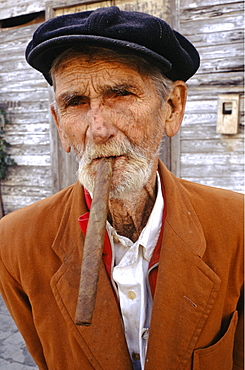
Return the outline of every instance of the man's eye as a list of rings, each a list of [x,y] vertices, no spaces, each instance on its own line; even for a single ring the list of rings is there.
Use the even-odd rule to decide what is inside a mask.
[[[122,97],[132,95],[134,94],[128,90],[124,90],[118,89],[120,90],[116,90],[112,92],[112,96],[115,97]]]
[[[124,96],[131,95],[133,94],[129,91],[125,90],[121,91],[119,91],[118,94],[120,96]]]
[[[84,99],[80,97],[76,97],[71,99],[67,102],[67,107],[70,106],[76,106],[84,104],[86,104],[86,103],[85,99]]]

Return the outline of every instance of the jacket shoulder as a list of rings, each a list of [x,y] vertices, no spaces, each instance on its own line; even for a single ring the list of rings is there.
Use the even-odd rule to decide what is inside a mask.
[[[220,188],[212,187],[208,186],[187,181],[188,180],[179,179],[180,184],[186,191],[195,209],[195,205],[199,205],[198,209],[202,207],[208,211],[213,209],[216,215],[221,208],[224,213],[242,212],[244,204],[244,195],[233,191]]]
[[[228,190],[216,188],[189,182],[184,180],[180,180],[180,184],[185,190],[199,220],[203,228],[207,240],[223,242],[223,245],[243,246],[244,228],[244,194],[238,193]]]
[[[84,201],[82,186],[78,182],[45,199],[39,201],[28,206],[13,212],[3,217],[0,222],[0,252],[2,255],[14,249],[12,248],[30,251],[33,246],[40,248],[50,245],[55,238],[58,231],[62,225],[66,229],[71,225],[78,225],[77,218],[83,213],[87,211]]]
[[[43,219],[53,218],[56,213],[58,218],[62,214],[57,210],[63,209],[69,198],[72,194],[74,186],[75,185],[71,185],[55,194],[48,197],[39,201],[17,210],[10,213],[3,217],[0,221],[0,233],[2,228],[8,227],[8,225],[12,227],[15,225],[19,228],[22,226],[29,226],[35,222],[40,222],[40,219],[45,220]]]
[[[78,182],[69,187],[45,199],[11,213],[3,217],[0,223],[0,258],[12,276],[16,276],[16,280],[19,281],[18,271],[28,269],[32,270],[32,265],[38,265],[40,260],[49,261],[57,255],[53,253],[52,246],[56,239],[59,232],[65,235],[73,233],[73,235],[79,235],[80,229],[77,221],[79,216],[87,210],[83,199],[83,188]]]

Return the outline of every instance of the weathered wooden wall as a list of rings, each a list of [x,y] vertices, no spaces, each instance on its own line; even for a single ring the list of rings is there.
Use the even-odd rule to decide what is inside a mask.
[[[189,82],[189,96],[186,111],[180,135],[180,151],[179,176],[195,182],[230,189],[240,192],[244,192],[244,100],[243,77],[244,64],[243,43],[243,2],[234,0],[197,0],[193,1],[185,0],[180,0],[179,19],[179,27],[181,32],[192,41],[200,53],[201,59],[201,65],[199,71]],[[235,94],[240,94],[239,131],[237,135],[224,135],[216,133],[218,94]]]
[[[243,2],[235,0],[155,0],[147,1],[125,0],[111,0],[86,6],[93,7],[115,4],[124,9],[145,11],[164,18],[192,41],[199,50],[202,60],[200,70],[189,82],[189,94],[184,122],[180,134],[172,142],[172,170],[182,177],[193,181],[243,192],[243,186],[243,117],[244,113],[243,104],[244,99],[243,90]],[[49,118],[49,93],[47,85],[41,74],[29,67],[25,61],[24,54],[26,45],[38,24],[0,30],[0,104],[4,103],[10,123],[6,128],[7,139],[12,145],[10,151],[18,166],[10,170],[9,176],[2,184],[5,211],[9,212],[52,194],[56,175],[50,171],[55,165],[57,156],[61,170],[70,166],[69,159],[64,161],[53,153],[58,150],[55,143],[50,139]],[[217,105],[218,95],[226,93],[238,93],[241,97],[239,134],[235,135],[224,135],[216,134]],[[2,0],[0,4],[0,19],[4,19],[46,10],[47,15],[56,9],[57,13],[62,5],[73,5],[75,1],[65,1],[23,0],[18,3],[8,0]],[[66,182],[66,173],[61,181]]]
[[[6,213],[24,206],[52,194],[51,183],[50,148],[49,121],[48,116],[48,103],[49,105],[47,84],[42,77],[40,73],[29,67],[25,61],[24,55],[25,47],[37,25],[31,25],[29,26],[12,28],[0,30],[0,104],[4,106],[9,122],[5,127],[6,135],[6,140],[11,144],[10,153],[17,163],[17,166],[9,170],[9,176],[2,183],[2,190],[4,209]]]

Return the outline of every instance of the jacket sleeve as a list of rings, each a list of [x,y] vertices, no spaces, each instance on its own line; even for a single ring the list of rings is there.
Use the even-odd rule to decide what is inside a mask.
[[[33,358],[40,370],[47,370],[48,368],[44,356],[42,346],[35,328],[34,321],[33,323],[32,309],[31,305],[27,296],[19,284],[10,274],[7,270],[3,262],[0,258],[0,291],[7,307],[26,343],[27,347]]]

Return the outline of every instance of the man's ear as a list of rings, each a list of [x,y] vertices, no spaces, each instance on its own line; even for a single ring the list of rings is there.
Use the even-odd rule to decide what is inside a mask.
[[[54,105],[54,102],[50,107],[53,118],[57,127],[60,139],[64,150],[68,153],[71,151],[71,146],[69,141],[60,123],[59,117]]]
[[[185,108],[186,101],[187,97],[187,89],[186,85],[184,81],[179,80],[174,82],[173,90],[170,94],[166,104],[168,105],[168,111],[167,118],[165,122],[165,127],[166,135],[170,137],[174,136],[179,130],[180,127],[183,119]]]

